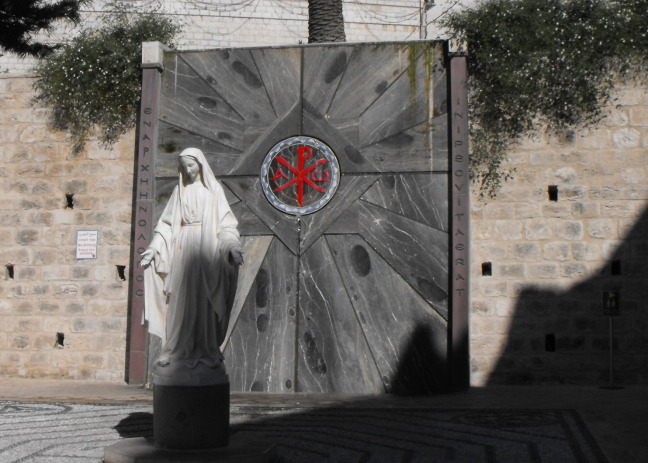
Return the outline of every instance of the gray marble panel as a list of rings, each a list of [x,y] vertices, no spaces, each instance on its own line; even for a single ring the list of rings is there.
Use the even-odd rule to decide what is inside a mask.
[[[296,105],[286,114],[282,118],[278,119],[253,141],[240,157],[234,166],[229,171],[229,175],[260,175],[262,164],[268,152],[279,142],[289,137],[299,134],[301,125],[302,115],[301,103]]]
[[[239,233],[243,236],[268,235],[273,233],[242,201],[232,205],[232,212],[237,219],[239,224],[238,227]]]
[[[345,74],[348,63],[352,61],[352,56],[358,47],[348,46],[339,46],[321,47],[303,48],[303,98],[309,102],[319,113],[325,114],[335,94],[340,81]]]
[[[288,112],[301,98],[300,92],[301,66],[301,48],[264,48],[251,50],[258,71],[275,112],[280,117]]]
[[[348,140],[320,113],[308,101],[304,101],[303,122],[303,133],[319,139],[329,146],[333,151],[338,159],[342,171],[350,173],[361,172],[375,172],[376,168],[371,164],[355,145]]]
[[[224,351],[226,365],[232,391],[289,392],[294,391],[295,375],[294,358],[296,325],[297,269],[297,259],[279,240],[273,240],[262,264],[259,268],[239,315],[233,327],[229,341]]]
[[[404,44],[375,44],[357,47],[345,73],[327,113],[332,120],[339,118],[359,117],[381,95],[393,84],[394,80],[404,73],[413,60],[425,50],[419,47],[415,48]]]
[[[326,238],[341,275],[343,283],[350,297],[387,390],[392,391],[410,391],[423,384],[430,390],[439,388],[443,384],[446,372],[442,368],[447,356],[447,323],[411,286],[360,237],[351,235],[330,235]]]
[[[322,393],[385,393],[381,377],[377,368],[355,312],[327,244],[321,237],[303,257],[300,278],[297,368],[298,373],[297,392]]]
[[[158,127],[158,147],[156,155],[155,176],[160,177],[170,176],[178,173],[178,156],[185,148],[192,147],[201,149],[215,174],[219,175],[228,172],[235,164],[242,152],[218,141],[203,137],[187,130],[183,127],[179,127],[160,121]],[[227,143],[227,137],[222,134],[223,141]]]
[[[428,92],[430,88],[430,71],[428,65],[427,54],[422,54],[412,63],[404,73],[400,75],[392,85],[383,92],[380,96],[360,117],[360,130],[359,134],[361,147],[365,147],[397,135],[427,121],[429,116],[428,108],[430,96]]]
[[[448,176],[444,173],[424,174],[403,174],[383,175],[377,183],[362,196],[363,200],[442,231],[448,231]]]
[[[302,217],[301,221],[300,252],[304,253],[337,219],[341,215],[356,201],[378,180],[379,176],[369,175],[364,175],[354,176],[346,175],[341,178],[340,184],[336,193],[332,200],[321,210],[313,214]]]
[[[224,351],[229,343],[230,336],[236,324],[252,286],[261,266],[265,259],[268,250],[274,238],[271,236],[241,236],[241,243],[244,256],[244,262],[240,268],[237,283],[236,295],[232,308],[228,328],[225,339],[221,346],[221,351]]]
[[[229,187],[232,191],[292,252],[297,256],[299,247],[299,233],[298,218],[283,213],[272,207],[264,195],[262,189],[259,177],[229,177],[222,180],[225,185]]]
[[[363,156],[381,172],[429,172],[437,168],[441,170],[447,170],[447,151],[437,153],[433,151],[429,122],[424,122],[417,126],[409,128],[361,149]],[[434,162],[436,158],[441,158],[438,163]],[[447,136],[447,129],[444,130]]]
[[[228,186],[224,184],[221,180],[221,177],[217,176],[216,177],[220,184],[223,189],[228,204],[231,207],[236,204],[241,202],[240,198],[239,198],[230,190]]]
[[[361,235],[397,273],[427,300],[444,319],[448,319],[448,264],[449,260],[448,249],[449,237],[447,232],[443,232],[368,203],[364,203],[360,217]]]
[[[272,105],[262,77],[259,73],[250,49],[222,49],[206,52],[182,52],[181,55],[193,69],[221,95],[224,99],[230,103],[245,120],[247,126],[260,126],[265,127],[270,124],[278,117]]]
[[[178,185],[179,178],[177,174],[173,177],[155,178],[155,196],[153,216],[153,229],[161,216],[173,191],[174,187]]]
[[[245,119],[233,106],[214,90],[212,86],[206,81],[178,55],[174,55],[173,62],[169,63],[169,67],[165,67],[165,77],[162,82],[160,105],[160,119],[177,127],[181,127],[202,137],[220,142],[236,150],[243,151],[246,147],[244,138],[245,126]]]
[[[362,206],[359,202],[354,203],[340,215],[334,223],[327,228],[326,234],[359,234],[361,229],[360,226],[360,217]]]
[[[447,114],[443,114],[432,119],[430,127],[430,131],[432,158],[432,170],[436,172],[442,172],[449,171],[448,131]]]

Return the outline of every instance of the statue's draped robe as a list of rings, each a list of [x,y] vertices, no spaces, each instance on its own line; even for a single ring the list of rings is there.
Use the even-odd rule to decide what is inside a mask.
[[[204,185],[199,178],[193,184],[184,185],[181,178],[164,210],[154,232],[154,237],[149,247],[156,252],[154,260],[145,271],[146,299],[146,315],[149,325],[149,332],[162,338],[162,350],[158,361],[168,361],[176,367],[179,361],[187,368],[194,368],[199,362],[208,367],[218,367],[223,358],[219,348],[227,331],[229,316],[235,293],[238,265],[229,262],[229,250],[240,247],[237,222],[230,209],[222,189],[211,173],[203,168]]]

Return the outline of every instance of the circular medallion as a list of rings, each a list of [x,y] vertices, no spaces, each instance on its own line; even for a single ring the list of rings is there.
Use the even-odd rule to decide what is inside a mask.
[[[294,215],[303,215],[312,213],[324,207],[331,199],[335,193],[339,183],[340,173],[338,161],[332,150],[321,141],[311,137],[300,136],[286,139],[276,144],[265,157],[261,170],[261,180],[264,193],[271,204],[276,208],[286,213]]]

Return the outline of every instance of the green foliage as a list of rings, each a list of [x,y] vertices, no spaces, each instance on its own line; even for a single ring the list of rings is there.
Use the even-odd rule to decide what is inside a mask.
[[[467,42],[469,53],[469,89],[471,120],[471,163],[473,179],[479,184],[482,194],[493,196],[511,172],[502,168],[507,152],[525,137],[537,135],[542,130],[558,133],[589,126],[600,121],[618,78],[644,78],[648,56],[648,0],[486,0],[474,8],[450,15],[443,24],[453,32],[453,38]]]
[[[81,5],[89,3],[89,0],[61,0],[55,1],[33,0],[3,0],[0,4],[0,49],[15,53],[22,57],[27,55],[36,56],[44,56],[52,52],[57,46],[33,40],[32,34],[45,30],[49,30],[54,22],[61,20],[68,20],[74,22],[79,22],[79,10]]]
[[[170,18],[151,12],[134,12],[128,7],[112,5],[112,11],[102,16],[102,25],[99,29],[83,32],[52,57],[40,60],[34,69],[38,76],[34,86],[37,92],[36,100],[52,109],[51,121],[54,127],[68,131],[75,145],[76,153],[82,149],[85,141],[95,127],[99,129],[99,138],[107,146],[111,146],[122,135],[135,126],[141,91],[141,43],[148,41],[158,41],[172,46],[172,40],[181,28]]]

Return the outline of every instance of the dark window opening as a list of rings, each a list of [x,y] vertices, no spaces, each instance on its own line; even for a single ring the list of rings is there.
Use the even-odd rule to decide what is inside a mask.
[[[11,264],[7,264],[6,267],[7,272],[6,270],[7,279],[14,279],[14,266]]]
[[[492,276],[492,263],[490,262],[486,262],[482,263],[482,276]]]
[[[66,208],[73,209],[74,207],[74,194],[70,193],[69,193],[65,195],[66,197]]]
[[[118,265],[116,266],[117,270],[118,278],[123,281],[125,281],[126,280],[125,271],[126,266],[124,265]]]
[[[620,275],[622,274],[621,265],[621,261],[619,260],[615,260],[611,261],[611,266],[610,270],[612,275]]]
[[[548,191],[549,201],[556,202],[558,201],[558,186],[556,185],[549,185],[548,187]]]
[[[64,347],[64,341],[65,337],[64,333],[58,332],[56,334],[56,339],[54,347],[60,347],[60,348]]]
[[[545,351],[550,352],[555,352],[556,350],[556,342],[555,335],[553,334],[546,334],[545,337]]]

